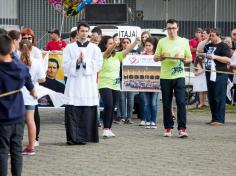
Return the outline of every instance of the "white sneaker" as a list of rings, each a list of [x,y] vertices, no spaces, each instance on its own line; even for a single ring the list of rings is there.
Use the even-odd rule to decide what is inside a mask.
[[[152,127],[150,125],[152,124],[150,122],[146,122],[145,127],[146,129],[150,129]]]
[[[151,128],[152,129],[156,129],[157,127],[155,122],[151,122],[150,126]]]
[[[185,128],[184,128],[180,130],[179,131],[179,138],[184,138],[188,137],[188,136],[187,132]]]
[[[115,137],[116,135],[111,131],[113,130],[109,129],[109,137]]]
[[[104,129],[103,132],[102,136],[105,138],[111,137],[110,136],[109,129]]]
[[[140,126],[145,126],[145,121],[141,121],[139,125]]]
[[[165,128],[165,131],[163,135],[165,137],[171,137],[172,135],[171,129],[172,130],[171,128],[167,128],[166,130]]]
[[[37,147],[39,146],[39,141],[35,141],[34,146]]]

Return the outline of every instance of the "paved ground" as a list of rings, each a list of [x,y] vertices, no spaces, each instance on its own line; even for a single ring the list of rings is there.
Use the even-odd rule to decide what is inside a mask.
[[[42,124],[40,138],[40,145],[37,149],[37,154],[34,156],[24,156],[24,163],[23,176],[52,176],[56,175],[79,176],[170,176],[174,175],[185,176],[236,176],[236,114],[227,113],[226,118],[226,125],[221,127],[210,127],[204,124],[210,120],[210,114],[206,112],[188,112],[188,125],[189,139],[180,139],[175,136],[171,138],[166,138],[162,137],[163,129],[162,118],[159,118],[158,129],[145,129],[138,126],[139,120],[135,119],[135,124],[131,125],[113,125],[113,130],[117,137],[112,139],[104,139],[100,138],[100,144],[89,144],[85,146],[67,146],[65,143],[65,131],[63,123],[63,110],[58,110],[54,112],[50,110],[40,110]],[[25,144],[27,139],[25,136],[24,142]]]

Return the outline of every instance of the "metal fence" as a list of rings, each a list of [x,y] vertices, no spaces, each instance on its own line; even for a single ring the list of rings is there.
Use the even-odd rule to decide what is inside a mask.
[[[132,25],[137,25],[144,28],[164,28],[166,20],[169,18],[174,18],[178,20],[180,25],[180,35],[188,38],[192,38],[194,33],[194,29],[198,27],[206,28],[215,26],[221,28],[224,36],[228,36],[233,28],[236,27],[236,0],[107,0],[108,3],[127,3],[129,8],[129,19],[128,23]],[[65,17],[63,25],[62,22],[63,17],[60,13],[56,12],[52,6],[48,4],[48,0],[0,0],[0,27],[9,28],[12,26],[17,26],[18,28],[27,27],[31,27],[34,31],[36,35],[37,46],[41,48],[45,47],[46,42],[50,40],[50,36],[46,32],[53,28],[62,28],[62,32],[70,32],[71,27],[75,26],[77,22],[83,18],[83,12],[80,17]]]
[[[36,36],[37,46],[44,49],[46,42],[50,40],[50,35],[46,32],[54,28],[60,29],[63,17],[63,15],[59,13],[54,9],[52,5],[49,5],[47,0],[20,0],[19,3],[19,24],[21,27],[28,27],[32,28],[35,33]],[[65,17],[64,19],[64,23],[62,28],[62,32],[66,31],[70,31],[71,27],[75,26],[77,21],[81,18],[79,17]]]
[[[47,0],[19,0],[19,23],[20,27],[31,27],[35,33],[36,36],[37,46],[41,48],[45,48],[46,42],[50,40],[50,35],[47,34],[47,31],[54,28],[61,29],[62,33],[65,32],[69,32],[72,27],[76,26],[77,22],[83,19],[84,16],[83,11],[79,17],[64,17],[64,19],[63,20],[63,15],[57,12],[53,7],[54,6],[49,5]],[[124,0],[109,0],[106,2],[111,3],[126,3],[126,1]]]

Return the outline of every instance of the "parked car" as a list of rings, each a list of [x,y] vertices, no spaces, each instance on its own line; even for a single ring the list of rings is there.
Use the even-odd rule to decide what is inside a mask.
[[[146,31],[150,32],[151,35],[159,40],[160,39],[167,36],[167,32],[166,29],[161,29],[149,28],[145,28],[141,30],[143,31],[142,32]]]

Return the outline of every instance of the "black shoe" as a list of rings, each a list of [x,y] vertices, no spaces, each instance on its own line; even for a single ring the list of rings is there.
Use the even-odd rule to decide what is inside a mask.
[[[67,141],[67,145],[76,145],[76,143],[71,141]]]
[[[86,145],[86,142],[81,142],[83,141],[76,143],[78,145]]]
[[[127,124],[132,124],[135,123],[131,121],[131,119],[128,119],[124,122]]]

